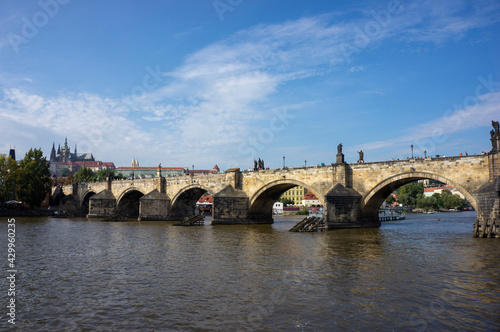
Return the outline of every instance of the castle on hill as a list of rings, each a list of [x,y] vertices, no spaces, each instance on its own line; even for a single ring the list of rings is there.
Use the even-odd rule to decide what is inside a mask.
[[[55,146],[55,142],[53,145],[50,157],[50,163],[61,163],[76,162],[91,161],[95,161],[94,157],[93,157],[92,153],[77,153],[77,147],[75,143],[75,148],[74,153],[71,153],[69,146],[68,148],[67,138],[65,138],[65,142],[63,147],[61,149],[60,144],[56,153]]]
[[[115,170],[115,165],[111,162],[96,161],[92,153],[77,153],[77,147],[76,145],[73,153],[71,152],[67,142],[67,137],[65,140],[63,147],[61,149],[60,143],[56,152],[55,143],[53,145],[50,156],[50,171],[52,176],[57,177],[61,176],[61,172],[64,168],[68,170],[64,173],[75,173],[83,167],[90,168],[94,173],[104,169]]]

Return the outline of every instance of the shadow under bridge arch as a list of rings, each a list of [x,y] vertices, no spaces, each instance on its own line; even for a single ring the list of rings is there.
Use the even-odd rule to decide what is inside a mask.
[[[198,184],[193,184],[184,188],[175,195],[172,201],[171,217],[178,220],[195,215],[199,212],[196,204],[201,197],[206,193],[210,194],[210,191],[206,188]]]
[[[272,213],[273,204],[278,201],[282,194],[291,189],[297,186],[301,186],[311,192],[316,196],[323,206],[325,206],[324,196],[317,189],[312,186],[297,180],[291,179],[281,179],[269,183],[259,189],[250,199],[250,206],[248,214],[248,219],[256,221],[262,221],[273,222]]]
[[[400,187],[406,184],[420,180],[427,179],[433,179],[447,184],[454,187],[461,193],[462,193],[475,209],[477,209],[476,201],[473,195],[461,185],[443,176],[425,172],[410,172],[408,173],[404,173],[393,176],[379,183],[366,194],[362,201],[362,215],[364,220],[369,220],[371,221],[378,220],[378,211],[384,200],[393,192]]]
[[[81,201],[80,207],[82,211],[82,213],[86,215],[86,214],[90,213],[90,198],[96,194],[97,193],[93,190],[88,190],[84,195],[82,200]]]
[[[118,214],[127,216],[128,217],[138,217],[139,215],[140,198],[145,194],[138,189],[134,188],[130,188],[123,192],[120,196],[117,201],[117,206],[116,210]]]

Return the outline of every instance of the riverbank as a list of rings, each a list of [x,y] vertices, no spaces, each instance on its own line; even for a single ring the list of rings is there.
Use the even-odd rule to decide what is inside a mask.
[[[46,208],[42,208],[44,209],[32,210],[24,210],[4,209],[0,209],[0,217],[47,217],[56,215],[57,209],[53,209],[49,210]]]

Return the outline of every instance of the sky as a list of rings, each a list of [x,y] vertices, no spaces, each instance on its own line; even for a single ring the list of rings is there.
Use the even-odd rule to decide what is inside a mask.
[[[133,157],[143,166],[185,167],[210,170],[216,163],[222,170],[234,167],[251,168],[255,158],[263,158],[266,167],[278,168],[283,166],[297,166],[335,163],[338,144],[342,143],[346,161],[354,164],[358,159],[358,151],[363,150],[365,163],[411,157],[411,145],[415,156],[472,154],[490,150],[491,120],[500,121],[500,0],[454,1],[397,0],[381,1],[239,0],[144,1],[50,0],[33,1],[1,0],[0,5],[0,154],[15,146],[18,160],[31,148],[41,148],[48,157],[53,143],[62,145],[66,136],[72,152],[76,143],[79,153],[91,152],[97,160],[114,162],[116,166],[130,166]]]

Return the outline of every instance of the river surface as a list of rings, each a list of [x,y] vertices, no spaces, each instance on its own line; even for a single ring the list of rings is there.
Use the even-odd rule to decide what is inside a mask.
[[[471,237],[475,212],[408,215],[405,221],[383,223],[380,229],[361,229],[308,233],[291,233],[287,231],[302,217],[276,217],[273,225],[174,227],[171,222],[121,222],[109,223],[82,219],[16,218],[16,325],[7,323],[8,283],[5,277],[0,284],[2,297],[0,329],[7,326],[19,331],[252,331],[256,330],[281,331],[498,331],[500,327],[500,239],[480,239]],[[7,276],[7,217],[0,221],[3,275]]]

